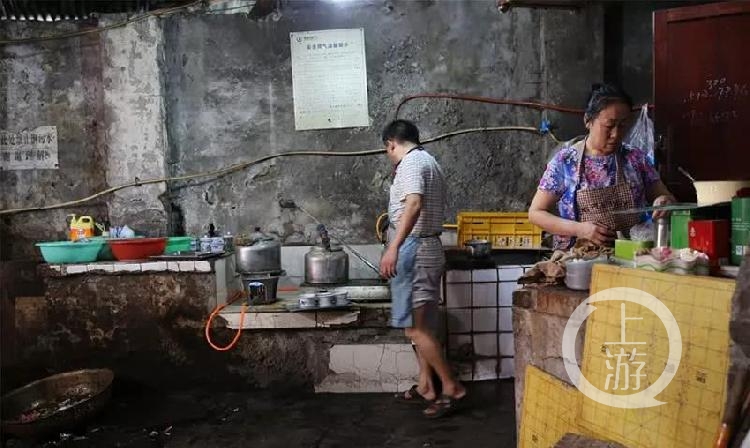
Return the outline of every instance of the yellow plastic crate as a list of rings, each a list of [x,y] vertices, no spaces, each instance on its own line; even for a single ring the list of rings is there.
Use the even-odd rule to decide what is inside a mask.
[[[490,242],[493,248],[540,248],[542,243],[542,229],[530,223],[526,212],[460,212],[457,217],[458,237],[459,246],[470,239],[484,239]]]

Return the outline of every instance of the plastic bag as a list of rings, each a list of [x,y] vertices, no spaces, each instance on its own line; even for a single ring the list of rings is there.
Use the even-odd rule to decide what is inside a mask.
[[[634,226],[630,230],[630,236],[631,240],[636,241],[654,241],[654,226],[653,222],[649,220],[645,222],[640,223]]]
[[[623,141],[625,145],[641,149],[646,153],[648,162],[651,166],[655,166],[654,153],[654,131],[653,122],[648,115],[648,105],[644,104],[637,120]]]

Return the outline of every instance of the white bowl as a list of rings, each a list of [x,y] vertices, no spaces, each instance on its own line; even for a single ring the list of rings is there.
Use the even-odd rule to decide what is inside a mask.
[[[738,181],[698,181],[694,183],[694,188],[696,189],[697,201],[699,205],[706,205],[731,201],[739,190],[750,187],[750,181]]]

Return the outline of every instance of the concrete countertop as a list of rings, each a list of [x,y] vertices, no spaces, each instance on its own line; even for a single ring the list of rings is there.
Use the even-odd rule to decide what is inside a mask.
[[[320,288],[310,287],[301,287],[296,290],[284,290],[277,293],[277,301],[271,304],[265,305],[251,306],[247,308],[248,312],[259,313],[284,313],[289,312],[286,306],[297,304],[297,298],[304,293],[312,293]],[[355,302],[351,303],[351,309],[354,310],[359,308],[380,309],[390,309],[391,305],[390,300],[384,301],[358,301],[354,297]],[[222,314],[227,313],[239,313],[242,307],[241,303],[237,302],[235,304],[229,305],[223,310]],[[321,310],[318,311],[345,313],[351,310],[333,310],[329,311]],[[300,311],[300,313],[312,313],[315,311]]]

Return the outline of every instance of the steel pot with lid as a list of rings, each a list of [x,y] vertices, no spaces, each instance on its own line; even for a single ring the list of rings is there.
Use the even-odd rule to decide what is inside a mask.
[[[349,260],[348,254],[343,251],[341,247],[333,246],[313,246],[305,256],[305,282],[309,284],[338,284],[348,282]]]
[[[469,252],[472,257],[479,258],[488,257],[491,253],[491,245],[489,241],[480,239],[475,239],[464,242],[464,245]]]
[[[247,239],[237,239],[235,243],[235,258],[238,272],[272,272],[281,270],[281,243],[277,240],[261,232],[260,228],[256,228],[254,233]]]

